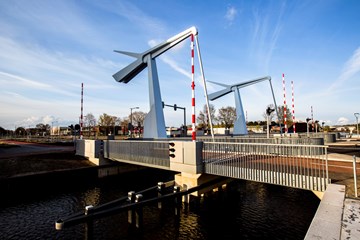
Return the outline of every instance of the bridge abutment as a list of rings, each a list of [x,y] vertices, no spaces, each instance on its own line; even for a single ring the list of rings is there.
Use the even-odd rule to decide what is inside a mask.
[[[220,186],[224,185],[226,181],[221,177],[215,175],[203,173],[202,152],[203,146],[203,142],[175,141],[171,142],[172,154],[170,158],[170,170],[180,172],[174,176],[176,186],[181,186],[181,189],[186,190],[192,188],[206,185],[206,187],[202,187],[190,195],[198,197],[205,193],[212,191]],[[189,196],[183,196],[183,202],[188,202]]]
[[[109,161],[104,158],[102,152],[103,154],[103,141],[99,140],[77,140],[76,143],[76,155],[83,156],[85,157],[91,162],[98,166],[104,165],[109,163]]]
[[[175,177],[175,183],[176,185],[181,187],[181,189],[186,190],[203,185],[207,185],[208,183],[208,186],[202,188],[190,194],[194,196],[198,197],[208,192],[212,191],[220,186],[222,186],[227,183],[224,179],[218,176],[207,174],[193,174],[182,172],[183,173],[176,174]],[[184,196],[183,201],[184,202],[188,202],[188,196]]]

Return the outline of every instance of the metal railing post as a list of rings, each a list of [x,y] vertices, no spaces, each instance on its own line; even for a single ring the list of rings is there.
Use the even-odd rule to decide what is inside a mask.
[[[175,215],[178,216],[180,215],[181,205],[181,195],[179,195],[174,198],[175,206]],[[176,184],[173,189],[173,193],[179,193],[181,189],[180,186],[176,186]]]
[[[158,182],[157,189],[158,193],[158,197],[161,197],[164,193],[165,188],[165,184],[162,182]],[[161,209],[162,207],[162,201],[159,201],[158,204],[158,208]]]
[[[137,207],[135,211],[135,219],[136,223],[135,224],[138,229],[142,228],[143,224],[143,207]],[[135,197],[135,203],[138,203],[143,200],[143,195],[141,194],[137,194]]]
[[[87,221],[86,220],[85,227],[85,239],[88,240],[92,240],[93,238],[93,220],[91,219]],[[93,207],[92,205],[89,205],[85,207],[85,215],[89,215],[90,214]]]
[[[135,220],[135,213],[134,209],[129,209],[128,212],[128,223],[130,224],[134,224]],[[130,203],[134,203],[135,201],[135,195],[136,197],[135,191],[131,191],[129,192],[128,193],[128,202]]]
[[[325,153],[326,167],[326,182],[325,191],[327,187],[327,186],[330,182],[329,181],[328,164],[328,159],[327,148],[325,148]]]
[[[354,154],[353,159],[353,164],[354,180],[354,193],[356,198],[358,197],[357,188],[357,176],[356,161],[356,157]]]

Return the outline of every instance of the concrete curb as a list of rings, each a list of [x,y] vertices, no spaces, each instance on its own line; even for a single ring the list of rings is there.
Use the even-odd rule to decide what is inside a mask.
[[[341,231],[343,210],[344,206],[345,192],[345,186],[343,185],[329,184],[326,191],[308,230],[306,235],[304,239],[308,240],[313,239],[319,240],[320,239],[340,239]]]

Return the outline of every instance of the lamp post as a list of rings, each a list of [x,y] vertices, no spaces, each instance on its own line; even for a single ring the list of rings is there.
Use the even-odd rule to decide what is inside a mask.
[[[132,110],[135,109],[139,109],[139,107],[134,107],[130,108],[131,113],[130,116],[131,132],[131,136],[132,135],[132,131],[133,127],[132,122]]]
[[[354,113],[355,119],[356,117],[357,131],[357,137],[359,137],[359,129],[358,122],[358,118],[360,114],[358,113]]]
[[[307,137],[309,137],[309,121],[312,119],[310,118],[306,118],[307,126]]]

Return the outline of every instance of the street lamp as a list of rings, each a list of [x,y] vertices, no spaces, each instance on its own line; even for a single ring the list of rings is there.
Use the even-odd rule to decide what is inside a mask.
[[[312,119],[310,118],[306,118],[307,126],[307,137],[309,137],[309,121]]]
[[[358,122],[358,118],[360,114],[358,113],[354,113],[355,119],[356,117],[357,131],[357,137],[359,137],[359,129]]]
[[[132,107],[131,109],[130,107],[131,115],[130,113],[130,117],[131,131],[133,129],[132,120],[132,110],[135,109],[139,109],[139,107]],[[132,135],[132,132],[131,133]]]

